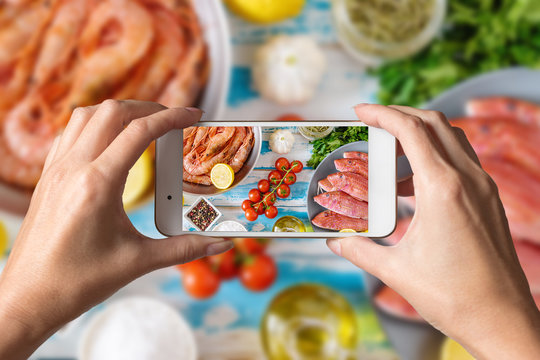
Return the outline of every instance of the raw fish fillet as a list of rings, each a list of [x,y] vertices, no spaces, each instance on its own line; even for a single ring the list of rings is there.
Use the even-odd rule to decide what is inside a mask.
[[[532,175],[521,167],[511,163],[494,159],[480,157],[481,163],[484,169],[493,179],[496,182],[502,202],[504,206],[512,235],[515,238],[528,240],[540,245],[540,179]]]
[[[363,152],[344,152],[344,158],[349,159],[361,159],[366,161],[367,163],[368,159],[368,154]]]
[[[484,98],[477,98],[469,100],[466,105],[466,111],[469,116],[490,117],[508,117],[513,119],[514,121],[533,125],[540,126],[540,106],[534,103],[507,97],[486,97]]]
[[[337,170],[341,172],[351,172],[355,173],[360,174],[366,177],[368,176],[368,162],[360,159],[338,159],[334,160],[334,164]]]
[[[312,224],[324,229],[335,230],[337,231],[345,229],[351,229],[357,231],[366,231],[368,228],[368,221],[363,219],[352,218],[347,216],[336,213],[330,210],[325,211],[320,213],[313,218]]]
[[[323,190],[328,192],[333,191],[334,191],[334,188],[331,182],[326,178],[322,180],[321,179],[318,183],[318,186]]]
[[[419,322],[423,322],[425,321],[409,303],[400,295],[392,289],[385,285],[378,291],[374,297],[374,302],[377,307],[383,311],[393,316],[407,320]]]
[[[540,177],[540,153],[539,149],[540,135],[540,128],[533,126],[515,122],[507,118],[486,118],[477,117],[473,118],[464,118],[451,121],[451,125],[462,128],[478,156],[487,157],[492,157],[521,165],[533,174]]]
[[[533,294],[540,294],[540,247],[536,245],[522,241],[515,241],[515,248],[521,265],[529,283],[530,289]]]
[[[313,198],[315,202],[329,210],[331,210],[337,213],[354,218],[368,219],[368,202],[358,200],[347,194],[341,191],[331,191],[318,195]]]
[[[336,190],[341,190],[355,198],[359,200],[368,201],[368,181],[366,177],[355,173],[349,172],[339,172],[341,173],[330,174],[327,178],[332,184]]]

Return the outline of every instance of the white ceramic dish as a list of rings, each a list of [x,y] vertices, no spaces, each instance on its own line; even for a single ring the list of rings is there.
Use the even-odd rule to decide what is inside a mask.
[[[184,214],[184,218],[189,225],[193,227],[199,231],[207,231],[211,229],[223,215],[207,198],[201,196],[192,204]],[[205,230],[203,230],[193,223],[193,222],[188,216],[188,215],[193,208],[198,205],[201,201],[204,201],[216,211],[217,215],[215,219],[209,224]]]
[[[227,21],[223,4],[220,0],[198,0],[193,2],[203,29],[205,39],[208,45],[211,64],[211,71],[208,82],[204,92],[199,106],[205,111],[204,119],[207,121],[221,120],[226,103],[226,97],[229,87],[231,60],[231,50],[229,26]],[[29,205],[31,196],[31,192],[27,190],[21,190],[5,184],[0,183],[0,209],[19,216],[24,216]]]

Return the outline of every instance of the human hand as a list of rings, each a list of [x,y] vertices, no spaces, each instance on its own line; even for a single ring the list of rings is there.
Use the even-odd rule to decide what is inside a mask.
[[[49,336],[64,324],[105,299],[137,277],[156,269],[190,261],[203,256],[224,252],[232,247],[232,241],[192,235],[177,236],[165,239],[151,239],[139,233],[131,223],[123,208],[122,193],[129,170],[152,141],[171,130],[187,127],[200,120],[201,110],[189,108],[167,108],[156,103],[133,101],[109,101],[96,106],[76,109],[62,136],[58,138],[48,156],[42,176],[33,195],[29,209],[0,280],[0,323],[3,329],[0,339],[0,359],[26,358]]]
[[[425,319],[444,333],[460,342],[478,359],[534,359],[540,354],[540,315],[534,303],[525,277],[518,261],[496,185],[481,167],[479,161],[461,129],[451,127],[443,114],[398,106],[387,107],[363,104],[355,108],[358,118],[368,125],[385,129],[397,138],[409,160],[414,174],[412,178],[398,185],[399,195],[416,195],[416,211],[408,230],[398,244],[388,247],[381,246],[366,238],[356,237],[328,240],[327,244],[333,252],[348,259],[356,265],[373,274],[406,298]]]

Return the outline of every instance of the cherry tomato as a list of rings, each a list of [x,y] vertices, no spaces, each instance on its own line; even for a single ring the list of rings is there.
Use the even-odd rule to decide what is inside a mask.
[[[261,195],[258,189],[251,189],[248,194],[249,200],[250,200],[255,203],[260,201],[261,197]]]
[[[255,254],[262,253],[266,248],[271,240],[262,238],[238,238],[234,240],[235,244],[235,249],[239,252],[243,254]]]
[[[291,185],[295,183],[296,181],[296,174],[293,172],[289,172],[286,176],[285,174],[284,183],[284,184],[289,185]]]
[[[290,194],[290,190],[289,186],[285,184],[281,184],[277,189],[276,192],[277,196],[281,198],[285,198],[289,196]]]
[[[291,164],[291,168],[294,173],[298,173],[302,171],[303,167],[303,166],[302,162],[298,161],[299,160],[294,160]]]
[[[254,291],[261,291],[266,289],[273,284],[277,276],[277,267],[273,259],[269,256],[265,254],[258,254],[246,260],[240,270],[240,280],[247,289]]]
[[[270,187],[270,184],[268,180],[264,179],[263,179],[258,182],[258,189],[261,193],[265,193],[269,191]]]
[[[236,252],[234,248],[223,253],[217,255],[211,256],[207,258],[210,265],[213,270],[217,271],[219,277],[224,280],[228,280],[234,278],[238,274],[239,268],[236,262]]]
[[[196,298],[201,299],[207,298],[215,294],[219,288],[220,284],[220,279],[216,272],[212,271],[209,263],[205,261],[197,261],[199,262],[194,262],[189,266],[184,268],[182,278],[182,284],[187,293]]]
[[[276,185],[281,181],[282,177],[282,173],[276,170],[274,170],[270,172],[268,176],[268,179],[271,184]]]
[[[246,210],[245,211],[245,216],[248,221],[255,221],[258,217],[258,215],[255,209],[251,208],[250,208]]]
[[[278,213],[278,211],[276,207],[275,206],[271,206],[265,210],[265,214],[267,218],[272,219],[276,217]]]
[[[245,211],[249,208],[252,207],[253,203],[252,201],[248,200],[244,200],[242,203],[242,210]]]
[[[193,264],[197,262],[203,262],[205,261],[201,258],[202,259],[193,260],[193,261],[182,264],[180,264],[176,265],[176,268],[180,271],[182,272],[187,268]]]
[[[258,215],[260,215],[264,214],[265,210],[265,207],[263,203],[262,202],[255,204],[253,207]]]
[[[263,201],[265,205],[265,206],[269,207],[273,205],[276,201],[276,197],[275,193],[270,193],[268,192],[263,195]]]
[[[282,157],[278,159],[277,160],[275,163],[275,168],[280,171],[285,172],[289,169],[290,165],[289,161],[286,158]]]
[[[302,121],[305,119],[300,116],[296,114],[287,114],[281,116],[276,119],[278,121]]]

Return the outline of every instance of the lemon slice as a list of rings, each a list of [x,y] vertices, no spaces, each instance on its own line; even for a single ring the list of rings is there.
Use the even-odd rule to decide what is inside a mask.
[[[214,165],[211,171],[210,178],[211,176],[211,181],[216,188],[221,189],[225,189],[229,188],[232,184],[234,180],[234,171],[230,165],[222,163],[217,163],[219,164]]]
[[[338,232],[342,233],[356,233],[356,231],[352,229],[343,229]]]
[[[440,360],[475,360],[475,358],[470,355],[459,343],[450,338],[446,338],[443,344],[441,351]]]
[[[0,258],[6,253],[8,249],[9,243],[8,233],[5,225],[0,221]]]
[[[248,21],[259,23],[269,23],[278,22],[288,18],[294,17],[300,14],[305,4],[305,0],[225,0],[225,2],[233,13]]]
[[[124,208],[129,209],[135,206],[147,192],[152,183],[153,173],[153,158],[147,149],[138,160],[129,172],[126,182],[124,192],[122,197]]]

